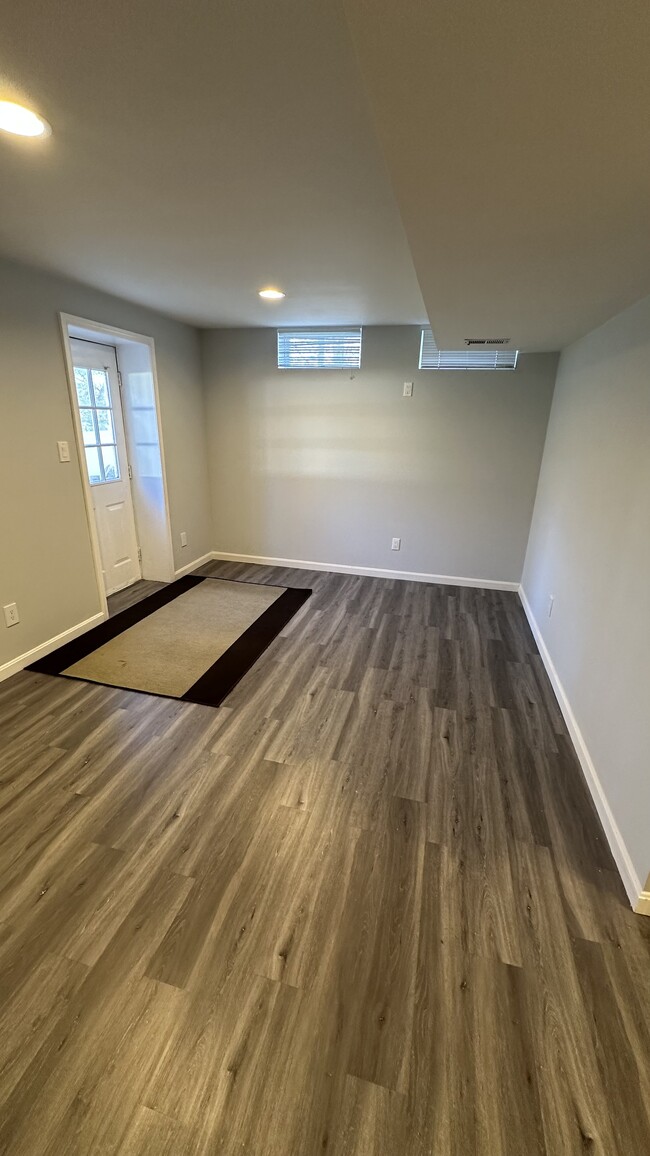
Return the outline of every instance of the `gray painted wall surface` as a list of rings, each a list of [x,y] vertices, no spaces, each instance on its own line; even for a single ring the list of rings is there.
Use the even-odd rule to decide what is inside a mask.
[[[417,370],[420,328],[402,326],[365,328],[361,371],[277,371],[274,329],[215,330],[202,333],[208,424],[209,462],[216,549],[238,553],[471,578],[520,581],[557,364],[556,354],[524,355],[516,372],[443,372]],[[414,381],[413,398],[402,397],[403,382]],[[400,553],[390,550],[393,536],[403,539]]]
[[[17,601],[22,621],[8,630],[0,621],[0,666],[97,613],[99,607],[66,379],[58,315],[61,311],[153,337],[155,341],[175,562],[178,567],[208,551],[212,544],[198,336],[194,329],[87,287],[7,261],[0,261],[0,493],[2,501],[2,533],[0,537],[0,606]],[[73,461],[61,465],[57,455],[57,440],[68,440]],[[179,531],[188,531],[189,547],[180,551]]]
[[[587,746],[601,784],[642,886],[650,867],[650,298],[646,298],[562,352],[524,570],[523,587]],[[554,596],[553,616],[548,618],[548,598]]]

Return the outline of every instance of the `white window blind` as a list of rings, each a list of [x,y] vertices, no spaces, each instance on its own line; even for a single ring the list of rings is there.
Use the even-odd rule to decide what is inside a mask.
[[[431,328],[423,328],[421,337],[419,369],[462,370],[478,370],[515,369],[519,351],[490,348],[472,349],[453,351],[438,349]]]
[[[278,368],[285,369],[323,369],[360,368],[361,356],[362,331],[360,327],[339,329],[279,329],[277,333]]]

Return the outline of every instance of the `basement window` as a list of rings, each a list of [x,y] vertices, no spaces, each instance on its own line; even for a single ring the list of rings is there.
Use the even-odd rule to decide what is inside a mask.
[[[278,329],[277,334],[277,364],[279,369],[359,369],[361,364],[362,327],[333,329]]]
[[[423,328],[421,335],[419,369],[460,370],[512,370],[516,368],[519,350],[508,350],[485,347],[480,349],[467,349],[458,351],[438,350],[431,328]]]

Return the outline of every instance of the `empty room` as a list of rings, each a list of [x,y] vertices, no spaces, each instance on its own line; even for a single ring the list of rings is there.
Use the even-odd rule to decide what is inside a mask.
[[[0,1155],[36,1156],[649,1156],[650,1130],[650,9],[636,0],[520,4],[512,0],[275,0],[0,3]]]

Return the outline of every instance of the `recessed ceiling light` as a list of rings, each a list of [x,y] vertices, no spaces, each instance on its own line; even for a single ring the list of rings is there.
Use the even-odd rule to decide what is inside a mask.
[[[269,287],[259,291],[259,296],[265,299],[274,300],[278,300],[285,297],[285,293],[277,288]]]
[[[0,101],[0,129],[13,134],[28,137],[35,137],[49,135],[51,129],[47,122],[30,110],[18,104],[8,101]]]

